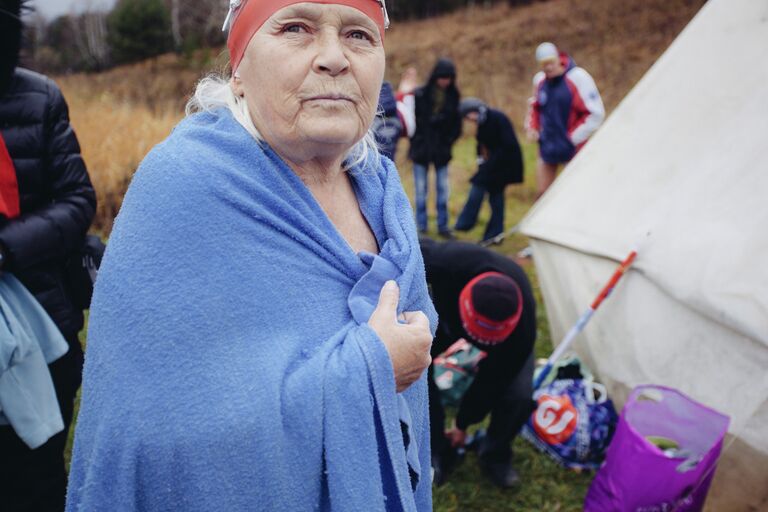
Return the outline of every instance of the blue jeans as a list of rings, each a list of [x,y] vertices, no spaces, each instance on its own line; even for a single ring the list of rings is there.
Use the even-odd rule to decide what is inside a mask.
[[[414,163],[413,168],[415,187],[416,217],[417,226],[420,231],[426,231],[428,224],[427,208],[428,186],[428,167],[420,164]],[[449,193],[448,174],[448,165],[436,168],[436,202],[438,229],[440,232],[448,230],[448,210],[447,205]]]
[[[489,203],[491,207],[491,217],[488,222],[483,239],[483,241],[496,236],[504,231],[504,216],[505,198],[503,189],[491,192],[480,186],[473,184],[470,191],[465,204],[456,222],[455,229],[461,231],[467,231],[471,229],[475,226],[482,203],[487,191],[489,195]]]

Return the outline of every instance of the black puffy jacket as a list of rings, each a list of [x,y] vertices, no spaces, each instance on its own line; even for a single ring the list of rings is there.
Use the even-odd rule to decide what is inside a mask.
[[[0,226],[0,241],[5,257],[2,269],[13,273],[39,301],[65,336],[71,337],[83,327],[83,314],[74,305],[70,296],[64,270],[67,259],[81,245],[95,213],[96,197],[80,153],[79,144],[69,122],[67,105],[58,87],[49,79],[36,73],[18,68],[14,73],[8,89],[0,98],[0,130],[14,165],[18,183],[21,215]]]

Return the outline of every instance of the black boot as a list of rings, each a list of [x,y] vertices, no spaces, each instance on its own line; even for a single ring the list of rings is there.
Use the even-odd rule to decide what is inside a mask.
[[[492,481],[497,486],[503,488],[513,488],[519,485],[520,481],[519,475],[513,467],[511,463],[512,455],[510,450],[498,450],[499,447],[493,443],[493,440],[489,439],[485,430],[480,430],[468,440],[468,444],[467,449],[472,449],[477,451],[478,457],[478,463],[484,475]]]
[[[453,447],[447,446],[447,448],[438,452],[432,453],[432,459],[433,481],[436,486],[441,486],[446,482],[448,477],[456,466],[460,458],[457,452]]]
[[[517,472],[511,465],[511,461],[503,462],[498,462],[486,461],[480,457],[479,464],[481,469],[486,476],[497,486],[503,488],[513,488],[518,486],[520,482],[520,478]]]

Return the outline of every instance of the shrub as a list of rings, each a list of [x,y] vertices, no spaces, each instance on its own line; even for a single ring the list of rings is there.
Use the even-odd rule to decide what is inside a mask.
[[[170,50],[172,45],[169,14],[162,0],[120,0],[109,16],[108,21],[109,32],[108,39],[115,61],[121,63],[138,61],[161,54]]]

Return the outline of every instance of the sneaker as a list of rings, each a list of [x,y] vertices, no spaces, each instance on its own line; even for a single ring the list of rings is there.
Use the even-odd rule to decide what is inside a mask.
[[[503,243],[504,238],[505,234],[500,234],[492,237],[487,238],[480,241],[479,244],[484,247],[488,247],[492,245],[499,245]]]
[[[531,246],[528,246],[523,249],[516,254],[517,258],[524,259],[528,259],[533,257],[533,250]]]
[[[481,457],[479,464],[483,472],[493,483],[499,487],[507,489],[517,487],[520,483],[520,479],[519,475],[509,462],[484,462]]]

